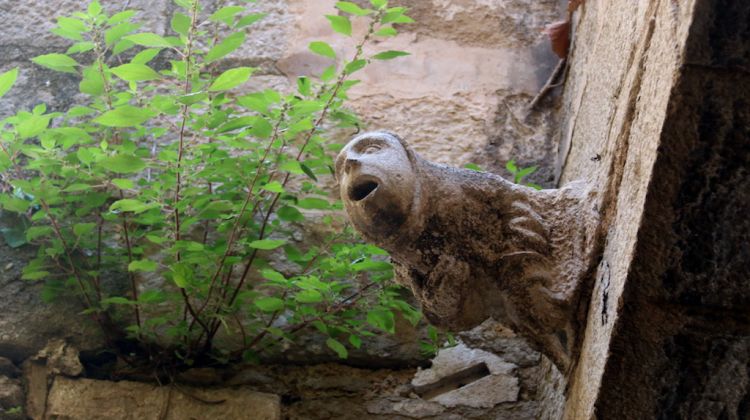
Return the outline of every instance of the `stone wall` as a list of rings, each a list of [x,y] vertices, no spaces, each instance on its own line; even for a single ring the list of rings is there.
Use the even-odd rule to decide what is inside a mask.
[[[561,180],[586,179],[602,190],[602,258],[596,275],[581,358],[570,383],[565,408],[566,419],[611,418],[749,418],[750,320],[747,316],[750,252],[747,248],[750,168],[750,104],[749,97],[750,5],[740,0],[640,1],[588,1],[580,11],[564,101],[563,139],[560,158]]]

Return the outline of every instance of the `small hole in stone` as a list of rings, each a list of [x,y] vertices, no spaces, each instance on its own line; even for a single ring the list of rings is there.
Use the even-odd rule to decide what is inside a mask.
[[[361,182],[353,187],[350,192],[350,199],[354,201],[359,201],[365,198],[373,192],[378,187],[378,183],[370,180]]]

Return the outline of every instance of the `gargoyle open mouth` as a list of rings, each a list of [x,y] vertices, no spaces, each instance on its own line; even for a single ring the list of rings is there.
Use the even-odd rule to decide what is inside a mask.
[[[349,189],[349,196],[350,200],[355,201],[360,201],[366,198],[374,193],[377,189],[379,185],[378,179],[373,177],[360,177],[354,181]]]

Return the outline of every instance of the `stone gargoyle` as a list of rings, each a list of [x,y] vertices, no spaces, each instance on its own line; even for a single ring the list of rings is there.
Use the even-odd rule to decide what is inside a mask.
[[[359,135],[343,148],[336,160],[336,173],[344,206],[353,225],[365,238],[388,251],[394,264],[397,282],[410,288],[421,305],[424,314],[431,323],[455,331],[466,330],[491,317],[528,339],[538,349],[550,358],[563,373],[567,371],[576,350],[581,314],[581,294],[592,260],[592,226],[596,226],[598,215],[589,191],[581,184],[572,184],[564,188],[540,191],[510,182],[494,174],[450,167],[429,162],[420,157],[397,135],[383,130]]]

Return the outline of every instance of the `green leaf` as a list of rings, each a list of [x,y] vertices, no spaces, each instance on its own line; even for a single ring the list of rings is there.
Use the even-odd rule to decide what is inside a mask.
[[[104,305],[116,304],[131,305],[132,305],[136,304],[136,302],[124,297],[114,296],[115,297],[111,297],[103,299],[102,299],[101,303]]]
[[[261,117],[257,117],[254,122],[253,126],[249,131],[250,134],[256,137],[263,139],[268,138],[272,135],[273,127],[268,121]]]
[[[139,271],[150,272],[155,271],[158,265],[155,261],[147,260],[137,260],[131,262],[128,266],[128,271]]]
[[[309,44],[308,48],[313,52],[319,55],[333,59],[336,59],[336,54],[332,47],[328,43],[320,41],[314,41]]]
[[[104,80],[99,72],[91,66],[83,69],[82,74],[83,76],[79,85],[80,92],[90,95],[95,96],[101,95],[104,91]]]
[[[397,30],[390,26],[384,26],[377,30],[374,34],[374,35],[386,37],[390,37],[395,36],[398,34]]]
[[[115,75],[124,80],[129,82],[136,81],[142,81],[155,80],[160,78],[160,75],[155,71],[149,67],[143,64],[128,63],[112,68],[111,70]]]
[[[193,278],[193,271],[189,266],[184,263],[180,262],[175,264],[171,267],[172,279],[179,288],[185,288]]]
[[[318,181],[317,177],[315,175],[312,171],[307,165],[303,164],[300,165],[304,173],[309,177],[315,181]]]
[[[156,244],[162,244],[168,241],[169,239],[165,237],[151,234],[146,234],[146,239]]]
[[[535,172],[538,168],[537,166],[532,166],[530,167],[524,168],[519,171],[516,175],[520,178],[523,178]]]
[[[363,9],[356,4],[351,2],[345,1],[340,1],[336,3],[336,8],[347,13],[359,16],[366,16],[374,11],[367,9]]]
[[[389,333],[395,333],[395,318],[393,312],[379,309],[368,311],[367,318],[367,322],[374,327],[382,330]]]
[[[334,31],[343,34],[347,36],[351,36],[352,30],[351,22],[346,16],[331,15],[324,16],[329,20],[331,26]]]
[[[50,30],[50,32],[67,39],[77,41],[83,41],[84,39],[81,33],[79,32],[67,30],[57,27]]]
[[[33,115],[23,121],[16,127],[20,138],[23,139],[30,138],[38,135],[44,131],[48,126],[52,116],[53,115]]]
[[[122,40],[123,37],[133,31],[138,29],[140,25],[128,22],[126,22],[114,26],[111,28],[105,31],[105,46],[110,47],[118,41],[125,42],[132,47],[134,43],[126,40]],[[114,52],[117,53],[118,52],[116,47]]]
[[[254,303],[261,311],[266,312],[275,312],[280,310],[284,308],[284,302],[282,299],[275,297],[263,297],[255,300]]]
[[[366,260],[354,264],[350,267],[356,271],[387,271],[392,269],[393,267],[390,263],[383,261]]]
[[[184,14],[180,12],[175,12],[171,20],[170,25],[173,30],[180,35],[187,36],[189,30],[191,25],[191,18]]]
[[[304,209],[329,209],[330,205],[328,201],[320,198],[309,197],[305,198],[299,200],[297,204],[300,207]]]
[[[119,12],[114,15],[108,19],[107,23],[110,25],[114,25],[131,19],[135,15],[136,11],[134,10],[124,10],[126,11]]]
[[[370,3],[375,7],[379,9],[385,8],[387,5],[387,0],[370,0]]]
[[[414,21],[413,19],[405,15],[404,16],[405,8],[395,8],[390,11],[384,14],[381,20],[381,24],[394,23],[413,23]]]
[[[243,17],[237,22],[236,26],[237,28],[241,28],[252,24],[264,18],[268,14],[264,13],[254,13],[256,14],[251,14]]]
[[[506,163],[506,169],[513,174],[515,174],[518,170],[518,169],[516,165],[515,160],[511,160]]]
[[[73,227],[73,231],[76,236],[81,236],[90,233],[96,227],[95,223],[88,222],[90,223],[76,223]]]
[[[66,50],[66,54],[76,54],[85,52],[93,50],[95,48],[95,44],[92,42],[77,42],[70,47]]]
[[[283,193],[285,190],[281,183],[277,181],[273,181],[264,185],[262,188],[264,190],[275,193]]]
[[[228,70],[227,70],[218,77],[209,88],[210,91],[221,91],[230,89],[246,82],[255,69],[250,67],[240,67]]]
[[[292,222],[300,222],[305,220],[304,215],[300,212],[296,208],[288,206],[283,206],[277,210],[277,216],[281,219],[285,221]]]
[[[120,154],[108,157],[101,161],[101,165],[108,170],[117,173],[137,173],[144,169],[148,165],[139,157],[134,155]]]
[[[53,231],[52,227],[48,226],[33,226],[28,228],[26,232],[26,240],[30,242],[38,238],[52,233]]]
[[[534,183],[527,183],[526,185],[536,190],[542,190],[543,188],[542,186]]]
[[[344,69],[345,73],[350,74],[351,74],[365,67],[367,63],[367,60],[363,59],[358,59],[347,64]]]
[[[235,15],[245,10],[245,8],[240,6],[227,6],[221,8],[212,14],[208,19],[215,22],[223,22],[227,24],[227,25],[231,25],[233,19]]]
[[[464,168],[479,172],[483,171],[483,170],[480,166],[473,163],[468,163],[464,165]]]
[[[147,109],[139,108],[128,105],[125,105],[106,112],[92,121],[102,125],[112,127],[129,127],[141,124],[156,115],[156,113]]]
[[[354,347],[358,349],[361,347],[362,343],[362,341],[360,337],[355,335],[350,335],[348,339],[349,343]]]
[[[89,3],[87,10],[89,15],[91,16],[95,16],[99,15],[102,11],[102,7],[98,0],[94,0]]]
[[[132,212],[136,214],[141,213],[157,206],[157,204],[148,204],[140,201],[136,199],[122,199],[113,203],[110,207],[110,211],[115,212],[117,211],[122,212]]]
[[[26,280],[38,280],[42,279],[46,277],[50,274],[48,271],[34,271],[30,272],[24,272],[21,277],[21,279]]]
[[[87,25],[83,21],[76,19],[68,17],[58,17],[57,22],[58,26],[64,30],[69,31],[80,33],[88,30]]]
[[[287,240],[280,240],[264,239],[262,240],[256,240],[249,243],[248,246],[252,248],[263,250],[270,250],[275,249],[285,244]]]
[[[149,49],[145,49],[135,55],[131,61],[132,64],[146,64],[158,55],[161,49],[157,48],[151,48]]]
[[[225,38],[208,51],[205,57],[205,60],[207,64],[217,60],[231,53],[241,46],[245,41],[246,37],[245,32],[235,32]]]
[[[286,278],[280,273],[274,270],[269,269],[265,269],[261,271],[262,278],[263,277],[271,281],[282,283],[286,282]]]
[[[166,301],[167,295],[161,290],[150,289],[142,292],[138,297],[138,303],[160,303]]]
[[[39,65],[56,71],[72,73],[76,73],[75,67],[79,65],[77,61],[67,55],[56,53],[48,54],[37,56],[31,59],[31,61]]]
[[[137,34],[129,35],[123,38],[138,45],[149,47],[164,48],[168,48],[172,46],[172,44],[164,38],[154,33],[141,33]]]
[[[340,359],[344,359],[348,357],[348,352],[344,345],[338,341],[332,338],[328,338],[326,341],[326,345],[335,352],[336,352]]]
[[[392,50],[387,50],[389,51],[382,52],[377,54],[372,57],[373,59],[384,60],[389,60],[397,57],[410,55],[410,53],[402,51]]]
[[[332,65],[328,67],[320,74],[320,79],[325,82],[332,80],[335,76],[336,72],[336,65]]]
[[[194,92],[189,94],[178,97],[177,100],[179,102],[186,105],[192,105],[196,103],[200,102],[208,98],[208,94],[205,92]]]
[[[285,171],[289,172],[293,174],[303,174],[304,172],[299,162],[295,160],[291,160],[285,162],[280,165],[279,164],[279,169]]]
[[[14,85],[18,75],[19,70],[18,67],[15,68],[1,74],[0,75],[0,97],[4,96],[11,88]]]
[[[316,290],[302,290],[295,295],[295,300],[301,303],[317,303],[322,301],[323,297],[321,293]]]
[[[123,179],[119,178],[117,179],[113,179],[111,180],[112,184],[113,184],[120,189],[125,190],[134,188],[134,184],[132,180],[128,179]]]

